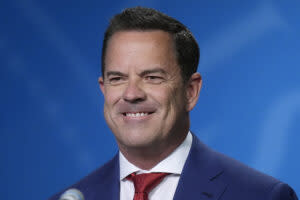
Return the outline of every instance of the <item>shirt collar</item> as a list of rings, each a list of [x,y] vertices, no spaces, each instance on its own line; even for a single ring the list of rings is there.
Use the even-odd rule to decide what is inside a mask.
[[[192,143],[192,135],[190,131],[189,131],[184,141],[168,156],[151,169],[149,170],[143,170],[141,169],[129,162],[121,152],[119,152],[120,174],[120,180],[122,180],[128,176],[130,174],[134,172],[140,173],[161,172],[176,174],[180,175],[182,171],[185,162],[188,156]]]

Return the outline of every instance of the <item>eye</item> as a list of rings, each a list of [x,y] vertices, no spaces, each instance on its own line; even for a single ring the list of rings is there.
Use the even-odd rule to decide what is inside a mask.
[[[108,78],[108,82],[111,84],[117,84],[123,81],[125,79],[123,77],[119,76],[113,76],[115,77],[110,77]]]
[[[146,81],[152,83],[157,84],[163,82],[164,78],[163,80],[163,77],[159,76],[149,75],[150,76],[146,76],[145,79]]]
[[[117,81],[121,80],[121,77],[114,77],[109,79],[110,82]]]
[[[161,77],[155,76],[147,76],[146,79],[151,80],[155,79],[159,79]]]

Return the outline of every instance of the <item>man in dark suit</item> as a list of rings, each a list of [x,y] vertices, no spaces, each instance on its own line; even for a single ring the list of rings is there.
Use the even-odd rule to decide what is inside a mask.
[[[158,200],[184,199],[223,200],[294,200],[298,197],[289,186],[271,177],[256,171],[238,162],[212,150],[198,140],[196,136],[189,131],[189,113],[194,107],[198,99],[202,81],[201,77],[197,70],[199,58],[199,50],[198,45],[192,34],[183,24],[172,18],[153,9],[137,7],[127,9],[113,18],[105,34],[102,51],[102,75],[99,79],[100,88],[105,97],[104,114],[107,123],[114,134],[120,151],[113,159],[94,172],[70,187],[81,191],[86,200],[113,199]],[[62,193],[57,193],[51,200],[59,199]]]

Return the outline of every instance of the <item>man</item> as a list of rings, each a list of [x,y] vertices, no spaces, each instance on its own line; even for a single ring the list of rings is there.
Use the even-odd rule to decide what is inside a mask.
[[[199,141],[189,130],[189,113],[194,107],[198,99],[202,81],[201,77],[197,70],[199,58],[199,49],[196,41],[189,30],[180,22],[153,9],[136,7],[127,9],[113,18],[105,34],[102,52],[102,75],[99,79],[100,88],[105,97],[104,114],[107,123],[114,134],[120,151],[113,159],[97,170],[71,187],[80,190],[87,200],[112,199],[128,200],[132,199],[169,200],[173,199],[232,200],[288,200],[297,199],[296,195],[289,186],[273,178],[256,171],[238,162],[210,149]],[[59,199],[60,193],[50,199]]]

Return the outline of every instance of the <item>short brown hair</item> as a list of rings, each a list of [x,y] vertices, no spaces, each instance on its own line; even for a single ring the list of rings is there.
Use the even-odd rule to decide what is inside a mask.
[[[102,75],[104,78],[105,64],[105,58],[107,46],[107,43],[114,33],[122,31],[139,30],[139,31],[156,30],[161,30],[170,33],[173,39],[175,46],[175,50],[178,63],[181,69],[182,78],[185,81],[189,80],[190,76],[197,71],[198,63],[199,63],[200,51],[197,43],[191,32],[181,23],[175,19],[160,12],[156,10],[151,8],[137,7],[127,8],[122,12],[116,15],[112,18],[108,27],[105,33],[103,42],[102,51]]]

